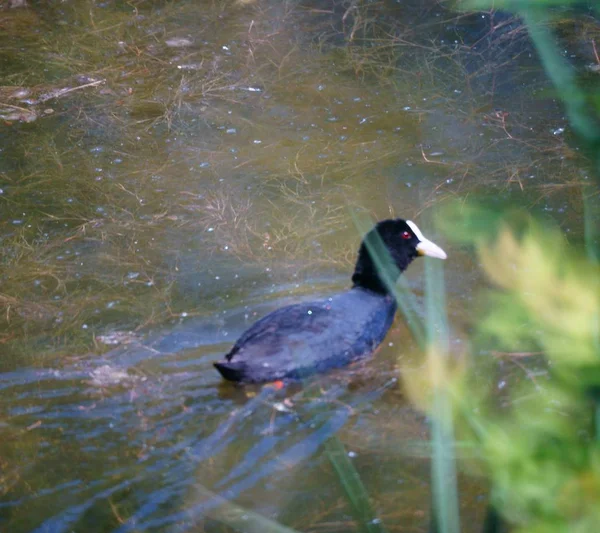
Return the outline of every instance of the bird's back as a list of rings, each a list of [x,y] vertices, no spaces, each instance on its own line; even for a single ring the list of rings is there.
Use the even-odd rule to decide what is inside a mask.
[[[235,381],[254,382],[272,381],[285,378],[299,378],[306,375],[345,365],[352,361],[368,355],[381,343],[391,325],[396,308],[393,298],[360,288],[354,288],[349,291],[318,301],[293,305],[279,309],[267,315],[250,327],[238,340],[226,357],[226,362],[215,364],[224,377]]]

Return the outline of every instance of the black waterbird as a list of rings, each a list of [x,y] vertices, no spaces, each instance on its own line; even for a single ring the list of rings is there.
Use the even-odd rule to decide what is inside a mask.
[[[443,259],[447,257],[442,249],[424,237],[414,222],[396,219],[379,222],[365,237],[360,247],[350,290],[322,300],[283,307],[270,313],[255,323],[242,334],[223,361],[213,363],[226,380],[248,383],[269,382],[286,379],[297,379],[311,374],[346,365],[371,354],[383,340],[392,323],[397,304],[389,287],[417,256],[422,255]],[[381,243],[388,254],[380,253]]]

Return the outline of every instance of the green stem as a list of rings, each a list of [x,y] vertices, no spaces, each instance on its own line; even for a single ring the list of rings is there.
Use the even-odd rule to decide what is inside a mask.
[[[431,429],[433,449],[432,465],[433,521],[435,529],[441,533],[460,533],[459,502],[454,448],[455,442],[453,426],[452,399],[443,382],[439,384],[435,384],[431,423]],[[429,357],[447,358],[448,354],[448,329],[445,298],[445,289],[442,263],[426,259],[426,280],[427,336]],[[438,368],[443,368],[447,366],[441,361],[433,365]]]
[[[576,72],[562,56],[555,39],[548,26],[550,18],[547,14],[547,9],[528,7],[521,8],[520,13],[527,26],[532,41],[538,53],[544,68],[557,90],[564,104],[568,118],[576,133],[588,142],[597,142],[600,138],[600,131],[597,123],[590,111],[588,101],[585,94],[577,84]]]
[[[349,501],[356,521],[360,529],[364,533],[385,533],[386,530],[380,520],[376,516],[375,512],[372,507],[368,493],[362,482],[360,477],[349,458],[345,448],[338,438],[334,436],[327,441],[325,445],[325,449],[329,460],[336,472]]]

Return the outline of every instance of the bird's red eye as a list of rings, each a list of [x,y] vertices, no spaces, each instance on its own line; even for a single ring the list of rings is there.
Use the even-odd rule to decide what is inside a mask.
[[[404,239],[408,239],[412,238],[412,234],[410,232],[406,231],[404,231],[401,235],[402,238]]]

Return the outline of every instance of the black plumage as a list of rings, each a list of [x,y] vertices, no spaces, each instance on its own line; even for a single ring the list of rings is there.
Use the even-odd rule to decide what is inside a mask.
[[[353,287],[349,290],[318,301],[296,304],[275,310],[252,325],[237,341],[223,361],[214,363],[218,371],[228,380],[239,382],[266,382],[284,379],[296,379],[344,365],[370,355],[383,340],[392,323],[396,309],[396,301],[388,288],[418,255],[428,255],[443,259],[447,256],[439,247],[425,238],[413,222],[397,219],[381,221],[367,234],[360,247],[353,277]],[[382,244],[388,254],[377,253]],[[383,268],[388,275],[380,275]]]

